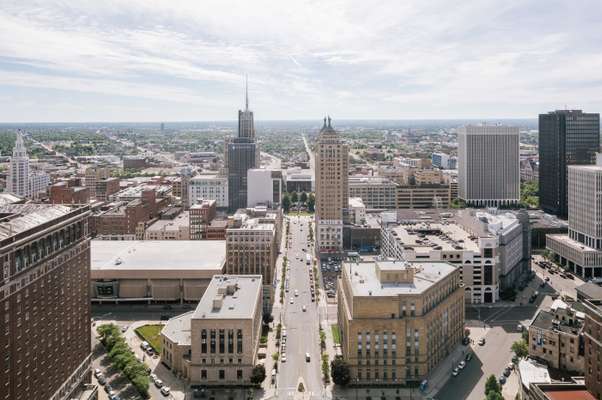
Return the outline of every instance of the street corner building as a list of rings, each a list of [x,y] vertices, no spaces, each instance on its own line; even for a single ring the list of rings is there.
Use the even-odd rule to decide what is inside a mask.
[[[0,327],[0,345],[3,361],[0,367],[0,400],[28,400],[39,399],[62,400],[75,398],[87,400],[92,393],[86,390],[90,380],[91,346],[89,289],[90,253],[88,234],[88,217],[90,212],[88,206],[75,206],[40,204],[12,204],[0,206],[0,256],[2,260],[3,278],[0,284],[0,309],[2,313]]]
[[[91,267],[90,286],[92,302],[101,303],[141,303],[166,302],[179,303],[199,301],[214,275],[223,273],[226,254],[226,246],[224,240],[149,240],[145,241],[127,240],[114,241],[100,240],[91,240]]]
[[[163,346],[161,360],[173,373],[182,377],[193,387],[218,386],[243,386],[250,385],[250,377],[256,362],[261,334],[262,306],[262,277],[258,275],[215,275],[195,310],[170,319],[161,332]]]
[[[344,264],[338,286],[338,319],[341,332],[341,347],[343,356],[351,368],[352,384],[372,384],[376,381],[383,385],[406,384],[410,382],[420,382],[462,341],[464,324],[464,291],[459,269],[448,262],[410,262],[391,260],[365,261]]]

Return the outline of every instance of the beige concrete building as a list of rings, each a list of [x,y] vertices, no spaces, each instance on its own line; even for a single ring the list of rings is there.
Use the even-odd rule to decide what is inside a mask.
[[[529,356],[545,364],[549,367],[580,375],[584,374],[585,361],[584,352],[585,343],[582,334],[585,314],[572,309],[569,305],[558,298],[552,305],[549,310],[540,310],[533,321],[529,328]]]
[[[459,269],[446,262],[421,262],[409,263],[402,261],[385,260],[344,264],[338,284],[338,319],[341,332],[341,348],[343,356],[351,368],[352,383],[371,384],[377,381],[381,384],[403,384],[422,381],[462,340],[464,324],[464,292],[461,282]]]
[[[273,286],[275,278],[274,272],[278,253],[282,220],[279,211],[268,212],[264,207],[257,207],[253,209],[241,209],[232,217],[226,230],[226,259],[225,274],[257,274],[263,277],[263,302],[265,310],[270,310],[273,302]]]
[[[557,261],[571,271],[585,279],[602,278],[602,198],[599,194],[602,190],[602,161],[598,155],[597,165],[579,166],[568,166],[568,218],[569,222],[568,235],[555,234],[546,236],[546,246],[554,255]]]
[[[132,302],[190,302],[197,301],[201,298],[213,276],[223,272],[226,250],[225,241],[168,241],[137,241],[131,240],[113,241],[91,240],[91,296],[93,302],[107,303]]]
[[[315,182],[316,189],[315,226],[316,250],[321,254],[327,254],[340,253],[343,248],[343,219],[344,211],[348,206],[349,189],[348,184],[348,164],[349,148],[332,127],[330,117],[324,119],[324,124],[319,134],[315,152],[316,175]]]
[[[93,167],[88,167],[85,172],[85,186],[89,189],[90,197],[95,200],[97,195],[96,189],[96,185],[98,181],[105,179],[110,178],[111,174],[110,168],[104,167],[95,166]],[[105,201],[106,199],[102,200]]]
[[[393,209],[397,208],[397,192],[398,184],[385,177],[365,176],[351,176],[349,179],[349,197],[358,197],[362,199],[367,208],[372,209]]]
[[[249,385],[252,370],[256,363],[261,330],[262,308],[262,278],[258,275],[215,275],[195,310],[171,319],[166,324],[161,333],[163,345],[161,359],[174,373],[183,376],[190,385],[216,386],[232,386]]]
[[[146,228],[144,235],[144,240],[190,240],[190,215],[188,211],[184,211],[179,214],[173,219],[159,219]]]

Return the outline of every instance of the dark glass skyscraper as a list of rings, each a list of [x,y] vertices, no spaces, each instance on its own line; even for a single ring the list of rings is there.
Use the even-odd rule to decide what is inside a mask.
[[[540,206],[544,211],[564,218],[568,216],[567,182],[568,166],[594,164],[596,154],[599,150],[600,144],[600,118],[598,113],[584,113],[580,110],[558,110],[553,112],[539,115],[539,186]]]
[[[225,146],[225,158],[228,175],[228,193],[229,211],[235,211],[238,209],[247,207],[247,174],[248,170],[259,166],[258,148],[255,139],[253,112],[249,110],[248,91],[248,86],[246,86],[245,95],[245,110],[239,110],[238,117],[238,137],[227,139]]]

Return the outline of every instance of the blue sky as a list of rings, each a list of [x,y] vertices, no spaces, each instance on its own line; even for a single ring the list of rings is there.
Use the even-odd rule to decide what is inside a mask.
[[[566,106],[599,113],[602,108],[602,1],[509,0],[335,1],[229,1],[225,0],[179,1],[134,0],[20,1],[0,0],[0,122],[235,120],[237,109],[243,106],[244,73],[249,75],[251,105],[257,120],[318,119],[327,112],[339,119],[380,119],[536,117],[538,113]]]

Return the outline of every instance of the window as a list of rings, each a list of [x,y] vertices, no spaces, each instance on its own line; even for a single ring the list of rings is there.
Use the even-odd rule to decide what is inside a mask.
[[[201,371],[201,380],[206,380],[207,378],[207,370],[203,369]]]
[[[242,353],[243,351],[243,337],[242,330],[237,330],[237,353]]]
[[[219,371],[219,378],[220,380],[224,380],[225,378],[225,370],[221,369]]]
[[[207,353],[207,332],[204,328],[201,332],[201,353]]]
[[[225,331],[224,329],[220,329],[219,332],[219,353],[224,353],[225,351]]]
[[[234,334],[233,330],[228,330],[228,353],[234,353]]]
[[[215,353],[216,351],[216,332],[215,330],[211,330],[210,333],[210,351],[211,353]]]
[[[243,378],[243,371],[241,370],[237,370],[237,378],[238,380],[242,380]]]

